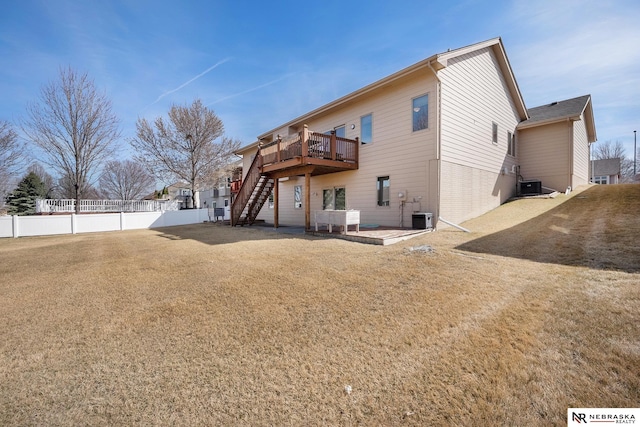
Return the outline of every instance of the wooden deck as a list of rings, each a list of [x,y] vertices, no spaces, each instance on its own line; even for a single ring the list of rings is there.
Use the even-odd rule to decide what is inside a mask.
[[[274,178],[309,174],[313,176],[331,173],[358,169],[359,147],[360,143],[357,138],[353,140],[336,136],[334,132],[327,134],[309,131],[306,126],[302,132],[284,137],[279,137],[274,141],[260,146],[260,153],[262,157],[262,173]]]

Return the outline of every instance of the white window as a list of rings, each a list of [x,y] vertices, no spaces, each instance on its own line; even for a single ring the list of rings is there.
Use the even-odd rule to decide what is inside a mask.
[[[498,142],[498,124],[494,122],[492,122],[492,140],[493,144],[497,144]]]
[[[412,99],[413,130],[414,132],[428,128],[428,94]]]
[[[596,184],[608,184],[608,176],[595,176],[592,181]]]
[[[372,114],[367,114],[369,115],[362,116],[360,120],[360,143],[365,144],[372,142]]]
[[[335,132],[336,137],[346,137],[346,129],[345,125],[339,125],[341,126],[337,126],[332,130],[324,132],[325,135],[329,135],[333,132],[331,131]]]
[[[377,206],[389,206],[389,187],[390,181],[389,176],[377,177],[376,189],[377,191]]]
[[[297,209],[301,209],[302,207],[302,187],[301,185],[298,185],[294,186],[294,208]]]
[[[507,141],[508,147],[507,154],[514,157],[516,156],[516,146],[515,133],[512,134],[509,130],[507,133]]]
[[[346,191],[344,187],[336,187],[329,189],[323,189],[323,210],[346,210]]]

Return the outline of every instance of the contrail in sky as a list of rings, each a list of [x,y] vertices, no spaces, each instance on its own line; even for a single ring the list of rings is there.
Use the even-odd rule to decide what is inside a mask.
[[[223,97],[211,103],[207,104],[207,106],[213,105],[226,100],[252,92],[271,85],[286,78],[292,74],[288,74],[279,78],[266,83],[246,90],[241,92]]]
[[[177,91],[181,89],[203,76],[219,66],[230,60],[232,58],[225,58],[212,66],[208,68],[208,69],[187,81],[176,88],[168,91],[160,95],[151,105],[156,103],[166,96]]]

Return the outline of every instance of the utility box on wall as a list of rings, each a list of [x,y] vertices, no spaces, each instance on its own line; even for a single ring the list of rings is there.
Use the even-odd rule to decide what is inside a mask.
[[[412,216],[412,229],[429,229],[433,228],[433,224],[432,220],[433,214],[431,213],[413,213]]]

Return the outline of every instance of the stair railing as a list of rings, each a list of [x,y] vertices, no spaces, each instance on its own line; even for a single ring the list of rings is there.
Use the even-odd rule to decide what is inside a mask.
[[[254,158],[247,174],[243,181],[237,196],[232,204],[231,211],[231,225],[233,226],[237,225],[246,206],[250,199],[253,192],[261,177],[262,157],[259,150]]]

